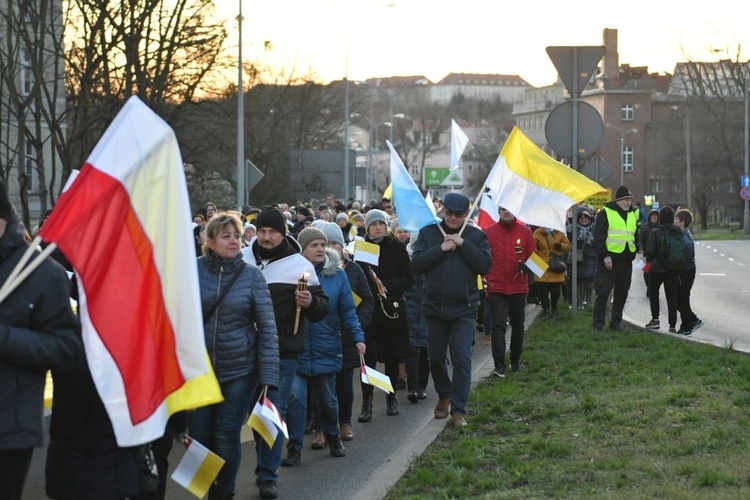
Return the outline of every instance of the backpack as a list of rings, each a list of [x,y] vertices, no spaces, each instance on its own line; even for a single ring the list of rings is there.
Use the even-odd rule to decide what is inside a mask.
[[[687,262],[688,252],[686,243],[683,237],[683,233],[679,228],[671,227],[666,230],[662,230],[659,253],[659,259],[663,267],[669,271],[684,271]]]

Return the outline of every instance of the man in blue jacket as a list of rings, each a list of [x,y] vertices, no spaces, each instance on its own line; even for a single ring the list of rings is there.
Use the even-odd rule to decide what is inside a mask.
[[[421,230],[413,249],[412,264],[414,274],[425,274],[423,308],[428,330],[428,354],[433,381],[439,398],[434,411],[435,418],[441,419],[450,416],[453,426],[460,427],[467,425],[465,418],[471,383],[471,348],[479,299],[476,276],[487,274],[491,266],[491,252],[485,233],[476,227],[463,224],[469,212],[469,199],[460,193],[448,193],[443,200],[443,210],[444,218],[440,225],[429,225]],[[451,380],[446,362],[449,344],[453,369],[453,379]]]
[[[43,397],[47,371],[54,368],[63,369],[75,366],[83,354],[79,323],[70,307],[70,283],[62,267],[47,258],[2,302],[0,309],[0,472],[0,499],[21,499],[34,447],[43,447]],[[10,202],[5,184],[0,178],[0,285],[4,283],[28,247],[24,237],[25,230]]]

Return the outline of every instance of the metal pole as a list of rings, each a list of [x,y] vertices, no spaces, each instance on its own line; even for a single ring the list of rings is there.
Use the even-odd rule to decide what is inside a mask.
[[[748,93],[749,89],[748,84],[748,71],[745,72],[744,91],[744,175],[746,176],[750,175],[750,128],[748,112],[749,111],[748,98]],[[743,232],[745,236],[750,235],[750,201],[746,200],[744,202],[743,225]]]
[[[624,138],[625,134],[621,129],[620,132],[621,136],[620,163],[620,168],[621,172],[620,181],[620,185],[624,185]]]
[[[238,55],[238,80],[237,117],[237,196],[237,204],[240,211],[245,204],[245,182],[244,159],[244,97],[243,74],[242,37],[242,0],[239,0],[238,30],[239,32]]]
[[[348,61],[348,46],[347,49],[347,69],[345,79],[345,107],[344,114],[345,112],[344,135],[344,163],[343,167],[344,187],[343,193],[344,201],[343,199],[345,205],[350,195],[349,187],[350,183],[349,178],[349,101]]]
[[[690,118],[689,105],[686,104],[685,121],[685,131],[686,153],[686,172],[687,194],[687,208],[693,210],[692,203],[692,185],[691,162],[690,128]]]

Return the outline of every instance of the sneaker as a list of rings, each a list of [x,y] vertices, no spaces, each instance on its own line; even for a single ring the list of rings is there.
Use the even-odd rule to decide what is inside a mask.
[[[275,481],[263,481],[258,485],[260,497],[263,499],[273,499],[277,498],[278,494],[276,483]]]
[[[680,335],[686,335],[684,336],[691,335],[693,331],[694,330],[685,328],[680,328],[676,333]]]
[[[512,373],[518,373],[521,371],[521,367],[520,364],[512,364],[511,369]]]
[[[492,371],[491,376],[499,378],[505,378],[505,368],[503,367],[500,367],[496,368]]]
[[[418,400],[425,400],[427,397],[426,391],[423,389],[419,391],[418,396]]]
[[[694,331],[700,328],[705,323],[701,319],[696,317],[692,329],[692,331]]]
[[[660,327],[660,323],[658,319],[652,319],[650,322],[645,325],[645,328],[650,329],[659,329]]]
[[[674,326],[670,326],[668,331],[670,332],[668,333],[677,333],[677,331],[675,327]]]

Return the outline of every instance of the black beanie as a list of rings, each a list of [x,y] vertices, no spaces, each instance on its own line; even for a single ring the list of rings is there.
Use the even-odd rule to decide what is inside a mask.
[[[615,201],[617,201],[624,198],[630,197],[632,198],[633,196],[631,192],[626,186],[622,185],[617,188],[617,189],[615,193]]]
[[[10,201],[7,186],[4,181],[5,180],[0,179],[0,218],[8,222],[16,219],[16,213],[14,208]]]
[[[266,227],[274,229],[283,235],[285,235],[287,226],[285,217],[281,211],[273,208],[269,208],[262,211],[256,218],[254,224],[259,231],[262,227]]]
[[[674,210],[669,206],[663,206],[659,211],[659,224],[674,224]]]

